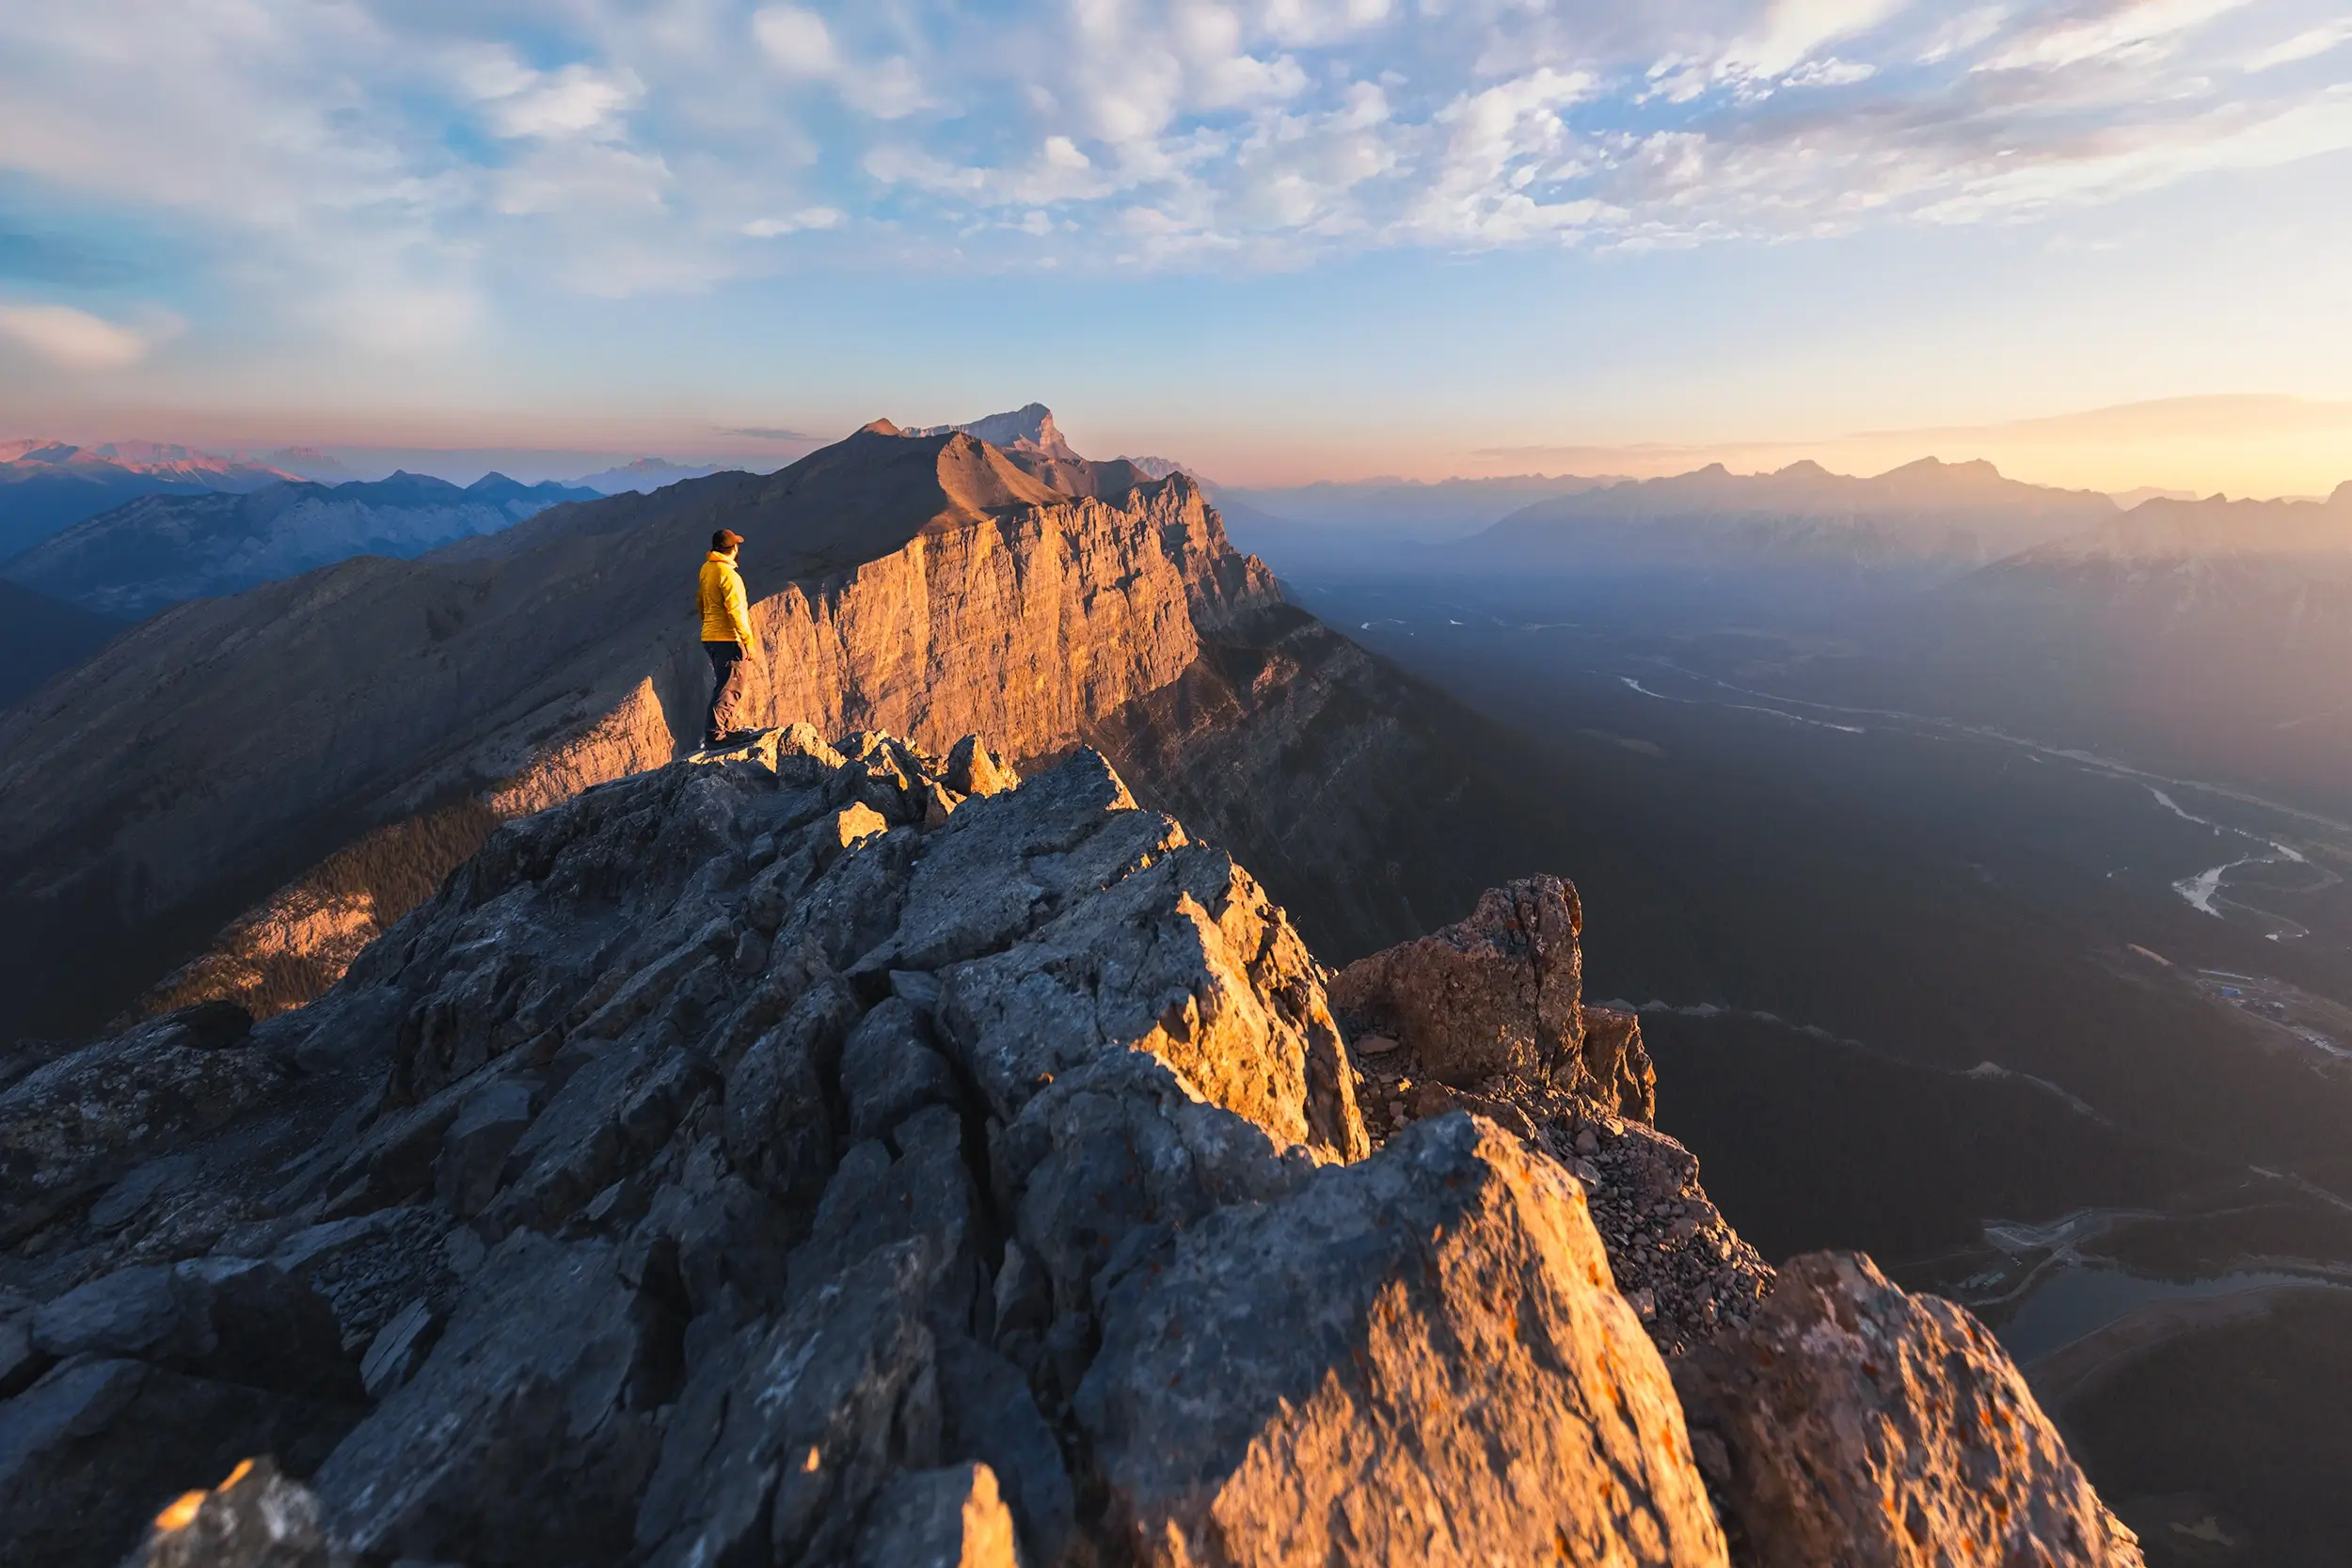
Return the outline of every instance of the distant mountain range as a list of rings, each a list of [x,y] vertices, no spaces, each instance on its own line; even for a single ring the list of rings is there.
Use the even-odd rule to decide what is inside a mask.
[[[1963,696],[1978,689],[2030,693],[2058,715],[2095,715],[2107,742],[2170,769],[2206,768],[2340,810],[2352,792],[2352,483],[2325,501],[2153,499],[2086,531],[2023,551],[1942,587],[1907,615],[1903,648]]]
[[[133,621],[178,601],[230,594],[361,554],[407,559],[460,539],[498,532],[555,504],[603,499],[596,491],[548,483],[528,486],[495,473],[462,488],[440,479],[402,472],[381,481],[328,485],[279,479],[244,494],[223,491],[143,496],[59,531],[0,567],[0,577],[103,615]]]
[[[359,478],[331,454],[308,447],[292,447],[270,452],[260,461],[269,467],[290,477],[329,483],[346,483]]]
[[[1332,550],[1368,545],[1438,544],[1474,534],[1531,504],[1621,483],[1613,478],[1539,474],[1427,482],[1383,478],[1353,482],[1322,482],[1289,487],[1221,487],[1215,494],[1232,523],[1237,513],[1252,520],[1253,530],[1235,526],[1236,537],[1249,547],[1260,533],[1272,542]]]
[[[2121,509],[2129,510],[2149,500],[2159,499],[2188,500],[2197,499],[2196,492],[2157,486],[2141,486],[2126,491],[2109,492],[2110,497]]]
[[[660,457],[641,457],[628,464],[580,477],[571,482],[571,486],[608,495],[628,492],[648,493],[683,480],[706,477],[723,469],[717,464],[682,464]]]
[[[1947,464],[1930,457],[1871,478],[1837,475],[1808,460],[1769,474],[1735,475],[1719,464],[1676,477],[1611,484],[1538,502],[1513,514],[1462,546],[1458,561],[1492,568],[1656,569],[1733,571],[1783,568],[1952,575],[2096,526],[2117,515],[2116,502],[2103,493],[2054,489],[2007,479],[1986,461]]]
[[[2010,576],[2099,566],[2163,564],[2178,570],[2218,560],[2293,560],[2352,556],[2352,482],[2346,482],[2324,501],[2292,499],[2232,500],[2218,495],[2201,499],[2153,498],[2085,531],[2037,546],[1999,564],[1995,571]]]
[[[193,495],[217,491],[247,491],[289,479],[290,473],[269,466],[199,452],[183,447],[143,442],[110,443],[87,448],[67,443],[36,439],[0,443],[0,561],[14,555],[63,529],[145,494]]]

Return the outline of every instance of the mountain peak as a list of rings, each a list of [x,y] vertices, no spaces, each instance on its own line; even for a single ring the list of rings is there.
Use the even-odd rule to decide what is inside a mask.
[[[1947,491],[2009,483],[1994,463],[1981,458],[1950,462],[1930,455],[1898,467],[1876,476],[1876,482],[1899,483],[1912,482],[1939,486]]]
[[[1018,409],[991,415],[969,422],[920,428],[904,432],[914,436],[944,436],[961,432],[996,447],[1032,452],[1065,461],[1079,461],[1078,455],[1068,444],[1056,424],[1050,408],[1040,403],[1031,403]]]
[[[879,418],[862,426],[855,434],[868,434],[885,436],[920,435],[926,432],[909,431],[898,426],[886,418]]]

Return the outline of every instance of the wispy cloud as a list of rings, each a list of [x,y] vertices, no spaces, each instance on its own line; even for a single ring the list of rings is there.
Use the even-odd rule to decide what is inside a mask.
[[[2105,58],[2155,59],[2179,49],[2186,35],[2219,17],[2247,7],[2252,0],[2126,0],[2092,9],[2090,15],[2067,15],[2040,25],[2024,28],[2008,45],[1979,65],[1979,70],[2058,70]]]
[[[787,443],[814,443],[827,438],[778,427],[726,427],[716,431],[721,436]]]
[[[2249,72],[2268,71],[2324,55],[2352,40],[2352,17],[2346,17],[2304,30],[2278,43],[2257,51],[2246,59],[2245,68]]]
[[[699,289],[828,257],[868,267],[1282,268],[1374,247],[1682,246],[1898,224],[2014,221],[2223,170],[2283,164],[2347,146],[2344,93],[2289,67],[2344,44],[2352,26],[2298,0],[2002,0],[1960,10],[1904,0],[1071,0],[1057,8],[668,0],[634,7],[417,8],[375,0],[246,0],[232,7],[118,0],[103,7],[0,7],[0,167],[55,206],[171,222],[227,286],[373,343],[443,341],[486,324],[499,295],[553,285],[591,295]]]
[[[0,307],[0,334],[55,368],[73,372],[101,372],[128,368],[145,357],[151,345],[149,335],[66,305]]]

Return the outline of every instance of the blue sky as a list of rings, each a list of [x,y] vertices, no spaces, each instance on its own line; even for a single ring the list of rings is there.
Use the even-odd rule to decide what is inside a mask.
[[[1980,6],[1876,0],[1311,0],[865,5],[376,3],[353,0],[0,0],[0,435],[789,455],[795,444],[744,430],[834,435],[878,414],[932,422],[1043,398],[1087,451],[1162,451],[1241,482],[1385,472],[1648,471],[1715,454],[1756,467],[1805,453],[1860,467],[1936,449],[2067,482],[2309,491],[2352,474],[2352,24],[2338,0],[2026,0]]]

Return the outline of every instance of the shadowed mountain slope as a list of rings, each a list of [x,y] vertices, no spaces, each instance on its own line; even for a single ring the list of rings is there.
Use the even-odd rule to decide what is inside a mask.
[[[81,660],[123,628],[121,623],[0,579],[0,707],[17,701],[54,674]]]

